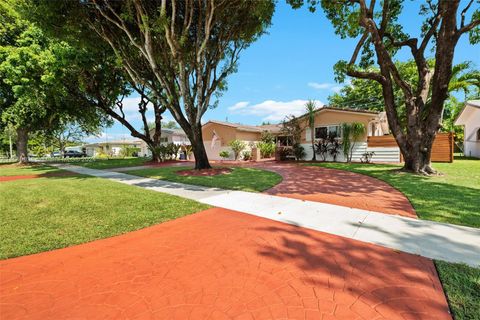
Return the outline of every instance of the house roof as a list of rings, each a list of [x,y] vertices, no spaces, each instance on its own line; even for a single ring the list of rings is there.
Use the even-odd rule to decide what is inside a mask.
[[[279,132],[281,128],[281,124],[263,125],[254,126],[252,125],[245,125],[236,123],[232,123],[214,120],[210,120],[203,126],[205,126],[209,124],[217,124],[226,126],[234,128],[240,131],[252,132],[256,132],[260,133],[264,131],[269,131],[273,133],[278,132]]]
[[[465,105],[462,109],[462,110],[459,114],[455,120],[454,124],[457,125],[461,125],[465,124],[466,120],[468,119],[468,115],[466,111],[467,109],[472,108],[480,109],[480,100],[468,100]]]
[[[175,134],[179,135],[186,136],[185,132],[180,128],[172,128],[174,129],[166,128],[162,128],[161,131],[162,134]],[[150,132],[151,135],[153,135],[155,131],[155,129],[151,129]]]
[[[350,108],[343,108],[331,106],[326,106],[326,105],[318,109],[314,112],[317,113],[327,111],[343,112],[360,114],[371,115],[377,115],[381,113],[377,111],[365,110]],[[298,117],[301,118],[306,117],[309,113],[306,113]]]
[[[142,143],[141,140],[111,140],[107,141],[88,144],[85,145],[85,147],[90,147],[107,145],[139,145]]]

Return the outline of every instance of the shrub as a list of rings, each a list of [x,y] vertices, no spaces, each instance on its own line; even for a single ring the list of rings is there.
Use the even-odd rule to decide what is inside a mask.
[[[258,149],[259,147],[260,153],[262,158],[268,158],[272,156],[274,154],[276,145],[272,142],[268,142],[260,141],[257,145]]]
[[[230,141],[229,145],[231,148],[234,154],[234,159],[237,160],[242,151],[246,148],[246,143],[237,139]]]
[[[121,149],[120,152],[120,156],[123,157],[136,157],[140,151],[141,149],[136,147],[124,145]]]
[[[298,160],[302,160],[304,157],[305,159],[306,153],[304,149],[302,145],[301,147],[301,144],[296,143],[298,144],[293,145],[293,153],[297,161]]]
[[[343,139],[342,137],[343,152],[347,162],[351,162],[352,160],[353,149],[354,149],[356,142],[359,138],[365,131],[365,127],[363,123],[354,122],[350,124],[348,123],[342,123]]]
[[[261,134],[261,138],[260,140],[265,143],[273,143],[275,142],[275,138],[271,132],[264,130]]]
[[[230,157],[230,153],[228,151],[224,150],[220,152],[219,155],[219,156],[225,160],[229,158]]]
[[[248,161],[252,159],[252,155],[250,151],[244,151],[242,155],[243,156],[243,160]]]

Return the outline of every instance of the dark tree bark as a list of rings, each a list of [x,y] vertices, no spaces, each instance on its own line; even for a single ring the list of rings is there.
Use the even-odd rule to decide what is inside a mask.
[[[356,0],[344,3],[350,5],[355,2],[360,5],[359,25],[366,31],[357,44],[348,66],[347,75],[358,78],[374,80],[382,84],[382,91],[389,125],[404,158],[404,170],[417,173],[431,174],[435,172],[430,162],[433,142],[441,125],[441,117],[443,113],[443,105],[448,96],[448,87],[452,74],[453,59],[456,45],[461,35],[480,24],[480,20],[475,20],[465,25],[465,13],[469,8],[472,2],[462,10],[460,27],[457,27],[457,16],[459,4],[459,0],[439,0],[437,7],[431,6],[432,16],[428,21],[429,26],[422,39],[412,38],[399,41],[387,32],[390,21],[390,0],[384,0],[382,6],[382,15],[381,22],[377,25],[374,19],[374,0],[368,6],[365,0]],[[415,61],[418,72],[418,81],[417,85],[410,84],[402,78],[394,62],[390,51],[392,47],[400,48],[405,47],[409,49]],[[380,72],[364,71],[358,70],[355,66],[358,55],[368,39],[372,42]],[[402,92],[406,108],[406,126],[402,126],[397,110],[398,106],[394,94],[394,85],[398,86]],[[425,51],[432,38],[435,40],[435,67],[431,71],[425,57]]]
[[[16,130],[17,132],[17,154],[18,162],[24,164],[24,163],[28,163],[29,159],[28,158],[28,130],[25,128],[20,127]]]
[[[192,126],[188,131],[184,130],[186,132],[188,132],[187,135],[191,143],[192,149],[195,159],[195,169],[199,170],[203,169],[207,169],[211,168],[203,141],[202,131],[201,129],[201,125]]]

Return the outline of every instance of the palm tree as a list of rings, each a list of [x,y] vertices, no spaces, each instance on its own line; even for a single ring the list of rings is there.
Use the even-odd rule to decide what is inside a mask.
[[[312,161],[316,161],[315,144],[315,129],[314,131],[316,105],[314,100],[309,100],[306,104],[305,106],[308,119],[308,125],[310,128],[311,141],[313,154]]]

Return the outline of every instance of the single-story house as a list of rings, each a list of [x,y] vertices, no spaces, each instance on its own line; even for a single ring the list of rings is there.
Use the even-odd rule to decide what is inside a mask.
[[[364,152],[375,152],[371,161],[384,162],[400,162],[400,152],[398,147],[369,147],[367,142],[368,137],[389,135],[389,128],[385,112],[380,112],[365,110],[359,110],[347,108],[340,108],[324,106],[318,109],[315,113],[314,128],[316,141],[329,135],[334,135],[341,139],[343,134],[341,127],[342,123],[351,123],[355,122],[364,124],[365,132],[355,144],[352,154],[352,161],[360,161]],[[311,130],[308,124],[308,117],[306,114],[300,117],[303,128],[301,138],[301,144],[304,148],[306,153],[306,160],[312,159],[313,153],[311,142]],[[342,152],[336,157],[339,162],[346,161]],[[327,161],[333,160],[331,156],[327,156]]]
[[[137,148],[141,150],[143,141],[139,140],[113,140],[109,141],[87,144],[83,146],[87,155],[91,157],[93,156],[97,156],[103,153],[109,156],[119,156],[121,152],[122,148],[128,147],[132,147]]]
[[[202,135],[207,155],[210,160],[220,160],[220,152],[225,150],[230,152],[230,159],[233,159],[233,153],[229,147],[229,143],[234,140],[239,140],[246,143],[246,147],[245,151],[250,151],[255,144],[260,141],[262,132],[267,131],[271,132],[274,135],[278,135],[282,126],[277,124],[273,125],[262,125],[256,126],[210,120],[202,126]]]
[[[184,131],[181,129],[176,128],[174,129],[162,129],[161,131],[160,144],[165,145],[171,143],[178,145],[190,145],[190,142]],[[151,156],[151,152],[146,143],[142,141],[141,151],[140,156]],[[153,128],[150,132],[151,136],[155,133]]]
[[[471,100],[466,103],[464,107],[455,121],[455,125],[460,125],[464,126],[464,155],[466,156],[480,158],[480,100]]]

